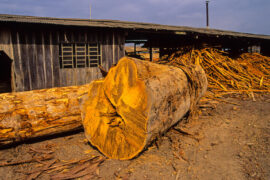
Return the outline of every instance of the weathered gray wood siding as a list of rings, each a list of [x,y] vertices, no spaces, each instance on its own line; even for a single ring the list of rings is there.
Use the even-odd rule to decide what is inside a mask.
[[[4,53],[12,60],[14,59],[13,47],[12,43],[11,34],[10,30],[7,28],[0,28],[0,51],[6,52]],[[15,90],[15,86],[14,75],[14,61],[13,60],[11,64],[11,88],[13,92]],[[2,60],[1,58],[0,61]],[[9,68],[10,68],[10,67],[6,67]]]
[[[4,36],[7,41],[5,44],[9,44],[9,53],[13,60],[14,72],[13,82],[14,80],[14,91],[24,91],[38,89],[85,84],[102,77],[102,76],[98,67],[64,69],[60,69],[59,54],[59,43],[70,42],[85,43],[96,42],[100,43],[102,50],[102,66],[107,70],[122,57],[124,56],[124,46],[125,40],[124,33],[110,30],[94,30],[74,28],[59,29],[30,29],[24,30],[23,28],[11,29],[9,31],[5,30],[5,32],[0,30],[0,37]],[[0,47],[4,47],[1,43],[0,41]]]

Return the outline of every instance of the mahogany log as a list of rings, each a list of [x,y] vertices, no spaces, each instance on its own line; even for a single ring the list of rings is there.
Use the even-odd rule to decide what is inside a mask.
[[[0,146],[1,146],[29,139],[46,136],[67,132],[82,128],[81,117],[81,113],[79,103],[80,97],[88,93],[89,84],[81,86],[62,87],[47,89],[13,93],[8,93],[0,94]]]
[[[207,88],[207,79],[203,69],[199,66],[194,66],[191,68],[183,68],[186,70],[170,66],[157,64],[145,61],[125,57],[120,60],[116,66],[111,68],[104,79],[94,81],[90,84],[89,91],[82,104],[82,118],[86,136],[92,145],[96,147],[109,158],[118,159],[130,159],[136,156],[151,143],[154,139],[162,134],[179,121],[199,99],[205,92]]]

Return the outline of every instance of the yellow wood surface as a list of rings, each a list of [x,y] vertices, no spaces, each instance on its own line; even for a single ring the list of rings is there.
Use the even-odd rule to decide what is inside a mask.
[[[185,72],[179,68],[162,65],[136,59],[125,57],[120,59],[117,65],[110,69],[105,79],[95,81],[90,84],[89,92],[82,106],[82,118],[86,136],[93,146],[97,147],[103,154],[110,158],[123,160],[133,158],[143,151],[154,139],[180,120],[187,112],[192,104],[197,104],[190,101],[197,101],[206,90],[207,84],[207,80],[203,70],[199,67],[194,67],[192,72],[194,77],[199,80],[192,82],[198,85],[194,90],[197,98],[190,97],[195,95],[191,89],[190,83]]]
[[[82,127],[81,120],[81,113],[79,103],[80,97],[87,93],[89,85],[88,83],[87,85],[55,88],[14,93],[8,93],[0,94],[0,146],[29,139],[46,136],[75,130]]]
[[[91,143],[107,156],[114,159],[130,159],[139,153],[144,147],[146,136],[147,115],[148,111],[147,106],[148,104],[145,90],[145,86],[142,80],[138,79],[137,74],[137,69],[135,64],[133,61],[126,59],[122,59],[116,67],[111,68],[108,74],[104,80],[99,80],[90,84],[89,97],[84,106],[84,112],[86,112],[83,122],[87,136]]]

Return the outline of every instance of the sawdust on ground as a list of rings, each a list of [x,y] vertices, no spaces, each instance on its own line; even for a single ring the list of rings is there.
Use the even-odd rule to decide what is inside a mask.
[[[200,106],[201,113],[197,119],[196,118],[187,123],[183,121],[170,130],[161,138],[138,157],[132,160],[125,161],[111,160],[106,160],[95,169],[95,176],[91,179],[164,179],[168,180],[173,179],[198,179],[207,180],[226,179],[230,180],[237,179],[270,179],[270,116],[270,95],[266,95],[256,98],[256,101],[228,97],[223,100],[234,104],[217,101],[204,101]],[[79,160],[87,157],[102,156],[98,151],[90,146],[85,139],[83,132],[78,133],[39,142],[24,144],[8,149],[4,149],[0,151],[0,162],[12,162],[31,158],[31,149],[43,149],[40,147],[50,147],[53,153],[55,159],[67,162],[74,160]],[[37,162],[14,166],[0,167],[0,179],[6,180],[23,179],[27,177],[24,172],[35,169],[43,165]],[[39,175],[37,179],[50,179],[50,172],[48,171]]]

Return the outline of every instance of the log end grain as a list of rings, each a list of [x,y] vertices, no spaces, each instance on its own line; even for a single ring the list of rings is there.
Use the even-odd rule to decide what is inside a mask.
[[[137,155],[145,147],[147,121],[148,105],[145,86],[142,80],[137,77],[136,64],[128,59],[122,59],[118,64],[118,66],[111,68],[107,77],[103,80],[98,80],[91,83],[88,98],[84,104],[82,112],[86,112],[83,116],[83,123],[87,137],[92,144],[108,157],[115,159],[130,159]]]

